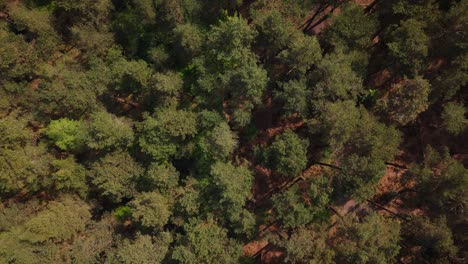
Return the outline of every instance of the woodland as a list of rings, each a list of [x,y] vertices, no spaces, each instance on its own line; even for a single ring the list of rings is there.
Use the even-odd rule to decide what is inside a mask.
[[[261,263],[354,264],[468,263],[468,0],[0,0],[0,264],[88,263],[247,264]]]

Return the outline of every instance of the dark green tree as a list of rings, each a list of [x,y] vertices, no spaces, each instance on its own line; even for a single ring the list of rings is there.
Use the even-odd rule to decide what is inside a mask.
[[[345,49],[354,50],[359,50],[364,49],[371,43],[371,39],[377,30],[378,23],[374,15],[366,16],[364,9],[360,6],[354,3],[350,3],[340,7],[340,13],[335,17],[333,19],[331,27],[326,31],[325,36],[326,39],[329,44],[335,46]]]
[[[318,263],[329,264],[334,263],[334,259],[335,253],[327,242],[327,235],[323,227],[319,226],[313,226],[309,227],[301,227],[294,232],[288,239],[280,242],[279,245],[285,248],[286,252],[286,257],[285,259],[286,263],[299,263],[320,264]]]
[[[92,179],[92,182],[102,196],[110,200],[111,202],[118,203],[125,199],[133,197],[135,193],[135,186],[137,180],[143,172],[143,168],[126,152],[114,152],[108,154],[104,157],[93,163],[89,172]]]
[[[318,63],[322,57],[321,53],[321,49],[317,39],[313,36],[306,35],[301,32],[296,32],[290,37],[292,41],[288,44],[288,48],[283,50],[278,54],[277,58],[282,61],[289,70],[288,73],[293,72],[303,75],[311,68],[311,66]]]
[[[402,179],[404,183],[411,179],[416,182],[416,187],[421,193],[420,198],[447,211],[458,208],[464,208],[468,203],[468,199],[466,195],[466,189],[468,185],[468,171],[463,165],[452,158],[447,149],[441,154],[428,145],[425,151],[425,159],[423,165],[416,165],[410,169]]]
[[[209,219],[198,223],[190,223],[185,226],[186,236],[181,238],[177,243],[172,254],[172,258],[179,263],[214,263],[221,259],[222,259],[224,263],[238,263],[242,253],[240,244],[229,238],[225,229],[217,225],[217,224],[213,219]]]
[[[280,84],[281,89],[275,95],[275,99],[283,105],[282,108],[285,114],[289,115],[297,113],[300,116],[304,118],[308,117],[309,113],[309,107],[308,100],[310,97],[310,91],[307,87],[306,80],[291,80],[287,82]]]
[[[170,204],[167,198],[159,193],[155,192],[144,192],[136,196],[129,204],[132,209],[132,218],[144,227],[149,228],[155,230],[161,230],[168,221],[170,216]]]
[[[149,155],[155,160],[164,161],[171,157],[176,155],[181,144],[196,133],[196,114],[185,110],[179,110],[165,109],[154,114],[154,117],[146,115],[144,121],[136,125],[140,134],[138,141],[139,145],[143,152]]]
[[[141,264],[154,262],[155,263],[160,263],[164,260],[166,255],[169,251],[169,245],[172,240],[171,233],[160,233],[156,238],[148,235],[137,234],[135,238],[131,240],[123,237],[118,240],[115,248],[106,252],[107,254],[106,263],[130,263]]]
[[[426,217],[417,217],[406,226],[405,225],[405,230],[416,243],[422,246],[421,253],[425,254],[427,258],[438,263],[450,263],[449,258],[457,253],[458,249],[454,244],[451,231],[447,224],[447,220],[443,217],[432,220]]]
[[[289,177],[295,177],[300,175],[307,164],[307,152],[308,142],[307,140],[303,140],[296,134],[290,130],[287,130],[276,137],[273,143],[266,149],[267,161],[267,165],[282,175]]]
[[[442,114],[442,118],[444,127],[451,133],[455,135],[462,133],[465,129],[467,127],[468,121],[465,117],[465,113],[466,111],[463,105],[458,104],[453,102],[448,102],[450,103],[445,104]]]
[[[262,67],[258,65],[256,55],[250,50],[250,46],[257,34],[257,32],[250,27],[245,20],[239,17],[228,17],[225,21],[221,21],[218,25],[212,27],[207,35],[208,37],[205,49],[206,50],[204,58],[199,58],[195,64],[195,69],[198,74],[197,87],[193,91],[199,100],[207,104],[212,108],[221,109],[225,112],[231,115],[233,124],[238,127],[245,127],[250,121],[250,114],[254,106],[260,103],[263,92],[266,86],[267,78],[266,72]]]
[[[44,178],[43,185],[57,191],[65,193],[74,193],[78,194],[83,198],[86,196],[88,189],[86,178],[86,169],[80,164],[75,161],[74,157],[71,156],[64,159],[59,159],[52,161],[53,172],[51,173],[49,177]]]
[[[400,224],[396,221],[387,219],[376,213],[364,217],[360,223],[351,217],[346,217],[338,228],[338,234],[337,239],[345,239],[338,243],[335,248],[336,256],[335,261],[338,263],[392,263],[398,254],[400,249],[399,243],[400,239]]]
[[[420,70],[424,69],[428,54],[429,38],[424,31],[425,23],[412,18],[411,19],[400,21],[400,25],[394,28],[389,34],[387,44],[390,54],[396,61],[397,65],[401,65],[406,73],[410,75],[414,75]]]
[[[356,100],[358,96],[362,93],[362,79],[353,70],[351,62],[348,55],[339,50],[327,55],[319,62],[316,69],[311,73],[311,81],[315,84],[312,88],[312,94],[314,101],[326,100],[330,101],[345,100]]]
[[[88,131],[89,135],[89,139],[87,140],[87,144],[90,148],[109,151],[121,148],[124,149],[131,146],[134,137],[132,128],[128,121],[122,118],[117,117],[104,111],[96,112],[91,115],[91,120]]]
[[[417,76],[413,79],[405,78],[400,82],[392,86],[389,92],[377,102],[377,108],[382,109],[389,119],[401,125],[405,125],[415,120],[420,113],[425,111],[428,107],[428,98],[430,90],[430,83],[426,80],[419,76]]]

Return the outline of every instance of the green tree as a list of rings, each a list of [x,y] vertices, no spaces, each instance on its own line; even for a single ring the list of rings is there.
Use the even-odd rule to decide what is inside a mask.
[[[443,217],[431,221],[428,217],[416,217],[409,225],[405,226],[405,230],[409,236],[415,240],[418,244],[422,246],[421,253],[426,254],[429,259],[438,263],[450,263],[449,258],[457,253],[458,249],[454,244],[451,231],[447,224],[446,219]]]
[[[286,252],[286,257],[285,259],[286,263],[297,263],[320,264],[318,263],[329,264],[334,263],[333,258],[334,260],[335,252],[330,247],[327,242],[327,235],[321,226],[313,226],[311,227],[301,227],[294,232],[288,239],[280,242],[279,245],[285,248]]]
[[[319,133],[322,139],[334,150],[339,148],[353,136],[353,133],[358,125],[360,117],[360,111],[353,100],[345,100],[347,101],[326,102],[319,106],[318,111],[318,116],[310,121],[308,125],[312,134]]]
[[[199,189],[200,183],[196,179],[192,178],[188,178],[185,182],[184,186],[179,188],[177,191],[176,200],[175,198],[172,214],[173,212],[173,216],[171,222],[177,226],[182,227],[190,219],[195,217],[199,217],[202,205],[202,195]]]
[[[93,111],[98,108],[97,97],[103,94],[110,82],[110,75],[107,67],[103,67],[103,63],[97,63],[98,60],[91,61],[87,68],[73,60],[72,55],[65,54],[53,64],[44,63],[39,66],[38,72],[41,78],[38,87],[29,99],[30,107],[38,112],[47,121],[49,116],[54,119],[65,117],[72,119],[80,119],[85,114]]]
[[[2,57],[0,64],[0,76],[5,83],[8,80],[14,81],[26,80],[35,72],[36,68],[39,63],[38,59],[39,55],[37,51],[32,48],[32,44],[28,43],[21,34],[17,35],[9,29],[6,23],[2,23],[0,26],[0,53]]]
[[[104,150],[108,151],[117,149],[122,148],[124,149],[130,146],[133,142],[133,131],[129,123],[125,119],[119,118],[105,111],[99,111],[101,112],[96,112],[91,115],[91,120],[88,131],[89,135],[89,139],[87,141],[87,145],[91,148],[99,150]]]
[[[357,126],[349,140],[343,145],[347,152],[336,156],[337,160],[341,169],[333,171],[336,173],[335,184],[335,189],[337,194],[345,193],[359,199],[364,199],[373,195],[376,186],[381,177],[385,174],[385,162],[391,161],[398,151],[401,139],[401,136],[398,130],[391,126],[387,126],[379,122],[370,114],[363,109]]]
[[[224,263],[238,263],[242,253],[241,246],[232,239],[228,238],[226,230],[218,226],[216,222],[212,219],[207,220],[199,223],[192,223],[188,224],[184,227],[187,233],[176,245],[172,254],[172,258],[179,263],[215,263],[221,259],[222,259]]]
[[[84,167],[75,161],[74,157],[71,156],[64,159],[58,159],[51,162],[54,172],[50,173],[50,178],[45,178],[42,184],[55,190],[66,193],[71,193],[75,192],[84,198],[88,190],[86,178],[86,171]]]
[[[17,31],[25,31],[30,34],[30,38],[35,39],[38,53],[44,58],[46,58],[52,54],[52,52],[56,51],[59,43],[59,37],[53,27],[51,14],[47,10],[35,9],[28,9],[22,2],[11,9],[9,13],[13,22],[13,24]]]
[[[421,199],[448,211],[458,207],[462,208],[468,204],[468,199],[466,195],[466,189],[468,186],[468,171],[463,165],[452,158],[447,149],[441,154],[428,145],[425,151],[425,159],[423,165],[415,165],[408,171],[402,179],[403,183],[409,180],[415,181],[417,189],[421,192],[420,197]]]
[[[420,113],[425,111],[428,107],[428,98],[430,90],[430,83],[426,80],[419,76],[418,76],[413,79],[406,78],[391,87],[391,89],[387,95],[378,101],[377,106],[378,109],[382,109],[389,119],[396,122],[401,125],[405,125],[415,120]]]
[[[75,1],[72,3],[60,0],[58,1],[54,1],[54,14],[56,18],[56,24],[67,36],[71,35],[72,41],[79,49],[88,53],[93,53],[102,55],[115,43],[113,35],[111,31],[111,15],[115,10],[111,1],[107,0],[90,1],[86,0]]]
[[[131,240],[126,238],[121,238],[116,244],[116,248],[107,252],[108,256],[105,263],[133,263],[137,264],[154,263],[161,263],[164,259],[169,250],[169,245],[172,240],[170,233],[161,233],[156,237],[152,237],[148,235],[137,234],[135,238]]]
[[[313,36],[306,35],[301,32],[297,32],[291,36],[291,41],[289,44],[287,49],[283,50],[278,54],[277,58],[281,60],[286,66],[289,70],[289,73],[293,71],[299,74],[303,75],[310,69],[313,64],[317,64],[320,60],[322,56],[321,53],[321,49],[317,39]]]
[[[308,117],[309,111],[308,99],[310,98],[310,91],[307,87],[306,80],[291,80],[285,83],[280,83],[281,90],[275,94],[275,100],[279,101],[283,105],[282,108],[286,115],[290,115],[296,113],[300,116],[304,118]]]
[[[197,59],[194,63],[197,80],[197,86],[194,87],[193,92],[197,97],[198,100],[208,105],[212,108],[223,110],[232,117],[232,121],[234,125],[240,128],[246,126],[250,121],[250,114],[254,106],[260,103],[268,79],[266,72],[257,62],[256,55],[250,50],[250,46],[257,34],[257,32],[250,27],[245,20],[239,17],[228,17],[225,21],[221,21],[218,25],[212,26],[211,30],[207,33],[207,40],[205,48],[205,56]]]
[[[230,156],[234,150],[238,143],[237,136],[230,128],[226,122],[223,122],[214,127],[208,134],[203,143],[204,146],[210,154],[215,160],[224,160]]]
[[[70,196],[65,196],[41,206],[36,207],[32,214],[25,217],[20,221],[7,232],[0,232],[0,258],[8,262],[27,263],[61,262],[61,257],[66,250],[61,245],[67,241],[72,241],[78,237],[80,232],[84,231],[91,218],[90,207],[83,201]]]
[[[129,204],[132,209],[132,217],[145,228],[149,228],[155,230],[161,230],[168,221],[171,213],[170,210],[170,205],[168,199],[159,193],[155,192],[144,192],[136,196]]]
[[[378,23],[375,16],[371,15],[366,15],[362,7],[354,3],[350,3],[340,7],[340,12],[337,16],[333,18],[332,25],[327,30],[325,34],[325,38],[330,45],[338,46],[345,49],[355,50],[365,49],[371,42],[371,37],[377,30]]]
[[[400,226],[399,222],[385,218],[377,213],[374,213],[364,218],[360,223],[351,217],[345,218],[344,222],[339,225],[337,238],[342,241],[335,246],[336,257],[335,260],[338,263],[392,263],[399,252],[400,248],[399,244],[400,238]]]
[[[121,50],[114,47],[108,51],[106,59],[110,72],[110,84],[113,90],[117,91],[117,95],[132,95],[141,93],[147,88],[151,80],[152,71],[148,64],[142,60],[129,60],[124,57]]]
[[[258,45],[262,47],[266,47],[269,51],[268,56],[274,55],[289,45],[291,41],[291,32],[295,31],[293,23],[281,14],[279,10],[268,8],[263,8],[258,10],[252,10],[252,14],[256,29],[259,33],[257,37],[257,41]]]
[[[143,102],[150,108],[153,109],[176,108],[179,102],[180,98],[180,94],[184,83],[180,74],[175,72],[166,72],[164,73],[157,73],[152,76],[150,82],[151,86],[148,90],[148,94],[144,93],[142,97]]]
[[[330,101],[345,100],[356,100],[358,96],[362,93],[362,79],[353,71],[351,61],[348,56],[341,51],[337,51],[327,55],[319,62],[316,69],[311,73],[311,81],[315,84],[312,89],[312,93],[314,101],[326,100]]]
[[[466,111],[463,105],[458,104],[453,102],[448,102],[450,103],[445,104],[442,114],[442,118],[444,127],[451,133],[455,135],[462,133],[465,129],[468,123],[468,121],[465,117],[465,113]]]
[[[143,168],[126,152],[114,152],[108,154],[91,165],[91,169],[89,173],[92,179],[92,183],[96,186],[101,195],[110,200],[111,202],[118,203],[125,199],[131,198],[135,193],[135,186],[137,180],[143,172]]]
[[[32,141],[33,134],[31,130],[27,126],[28,118],[24,116],[23,117],[19,111],[12,111],[9,115],[0,117],[0,145],[2,149],[12,149],[24,146]]]
[[[98,222],[92,221],[88,224],[86,229],[74,240],[72,245],[68,245],[69,249],[67,258],[63,259],[72,263],[89,263],[104,262],[102,257],[108,249],[112,246],[114,238],[114,226],[113,228],[114,221],[113,217],[105,213]]]
[[[293,228],[306,225],[317,220],[323,220],[323,216],[327,216],[326,209],[329,199],[328,197],[332,190],[330,187],[328,182],[323,178],[309,182],[308,189],[304,190],[300,189],[296,184],[282,193],[274,195],[272,199],[274,213],[276,217],[285,228]]]
[[[41,179],[49,176],[50,170],[50,164],[54,158],[47,152],[47,148],[43,145],[35,146],[27,145],[23,147],[12,149],[4,149],[0,151],[0,192],[2,195],[20,193],[26,194],[40,189]]]
[[[425,25],[424,23],[415,19],[408,19],[400,22],[400,25],[394,28],[388,35],[387,46],[390,52],[390,55],[395,59],[397,63],[403,67],[404,71],[411,75],[415,74],[423,68],[428,55],[429,45],[429,38],[424,31]]]
[[[183,64],[188,64],[191,60],[193,58],[200,55],[202,46],[204,40],[204,36],[202,30],[195,24],[184,24],[176,26],[173,31],[175,43],[175,49],[176,55],[179,61]]]
[[[76,152],[81,150],[84,148],[87,137],[87,129],[85,125],[82,121],[75,120],[71,120],[67,118],[56,120],[51,121],[47,128],[46,127],[45,133],[52,141],[55,146],[62,150],[67,151],[74,151]]]
[[[450,66],[438,73],[434,80],[431,81],[432,94],[435,99],[440,98],[444,100],[448,100],[452,98],[463,87],[466,85],[468,78],[468,59],[467,55],[463,55],[453,59],[450,64]]]
[[[156,163],[151,163],[150,165],[142,176],[139,183],[139,189],[146,191],[159,190],[161,193],[166,194],[171,193],[178,185],[179,177],[179,173],[175,167],[171,164],[163,163],[162,164]]]
[[[24,224],[24,231],[18,239],[32,243],[44,242],[50,240],[57,242],[68,240],[72,238],[85,229],[87,221],[89,221],[91,217],[89,206],[81,200],[70,197],[66,197],[62,200],[56,201],[52,201],[47,204],[46,210],[41,211],[39,214],[32,218]]]
[[[165,109],[155,113],[154,117],[146,115],[141,123],[137,124],[138,131],[140,134],[138,141],[140,147],[144,153],[148,154],[156,160],[160,161],[164,161],[178,153],[178,149],[184,141],[197,133],[196,114],[185,110],[179,110]]]
[[[276,137],[273,143],[266,149],[267,161],[268,166],[284,176],[291,177],[299,176],[305,168],[307,164],[307,153],[308,141],[300,139],[295,133],[290,130],[287,130]]]
[[[225,216],[232,222],[232,220],[239,220],[238,217],[242,212],[246,201],[250,194],[253,183],[253,177],[248,168],[241,166],[235,166],[230,163],[215,162],[211,167],[210,175],[212,178],[213,184],[216,191],[216,198],[213,199],[213,202],[219,205],[223,216]]]

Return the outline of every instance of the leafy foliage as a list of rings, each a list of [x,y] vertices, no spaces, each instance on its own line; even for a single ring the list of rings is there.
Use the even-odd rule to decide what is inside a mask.
[[[111,201],[117,203],[126,198],[131,198],[135,192],[136,179],[143,173],[141,166],[136,162],[133,159],[127,152],[115,152],[109,154],[102,158],[92,165],[90,172],[92,178],[92,182],[98,189],[100,193]]]
[[[360,223],[354,222],[352,218],[344,220],[349,222],[342,223],[347,227],[341,227],[338,232],[344,232],[343,236],[344,242],[337,245],[336,252],[336,262],[370,263],[385,263],[392,262],[400,250],[399,241],[400,224],[396,221],[388,220],[375,213],[364,218],[364,220]]]
[[[290,130],[286,130],[285,132],[275,138],[275,141],[266,149],[267,157],[267,164],[281,174],[288,177],[295,177],[300,175],[303,169],[305,169],[307,162],[307,154],[308,140],[301,140],[295,133]]]
[[[72,120],[65,118],[64,119],[54,120],[49,124],[45,133],[53,142],[59,149],[67,151],[77,151],[81,150],[84,146],[86,141],[87,135],[87,130],[85,125],[80,121]]]

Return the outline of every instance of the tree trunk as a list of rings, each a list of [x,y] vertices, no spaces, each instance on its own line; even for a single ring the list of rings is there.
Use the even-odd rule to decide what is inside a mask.
[[[310,26],[317,16],[327,8],[330,5],[326,4],[325,7],[323,1],[319,6],[314,15],[303,24],[299,27],[299,29],[303,27],[305,25],[303,32],[305,33],[306,32],[305,30]]]

